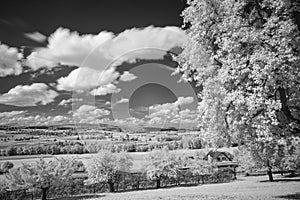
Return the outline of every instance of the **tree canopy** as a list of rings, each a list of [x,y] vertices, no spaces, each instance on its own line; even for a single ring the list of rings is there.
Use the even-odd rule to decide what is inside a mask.
[[[11,169],[7,175],[6,173],[7,185],[10,190],[42,190],[42,200],[46,200],[47,194],[50,188],[60,186],[58,187],[62,187],[70,183],[72,179],[72,175],[74,171],[74,161],[69,159],[59,158],[55,158],[55,160],[47,161],[41,158],[36,163],[30,164],[24,164],[20,167]]]
[[[184,10],[182,14],[189,39],[185,46],[183,51],[177,58],[179,65],[177,71],[183,74],[183,78],[187,80],[195,80],[202,89],[200,93],[201,102],[199,109],[201,113],[200,125],[206,132],[226,136],[227,141],[233,138],[237,139],[242,134],[244,139],[246,135],[265,139],[275,136],[283,137],[300,132],[300,120],[299,115],[300,103],[300,72],[299,68],[300,60],[300,39],[299,30],[293,17],[295,12],[299,12],[296,1],[274,0],[227,0],[223,1],[215,0],[198,0],[196,1],[188,1],[189,6]]]
[[[114,185],[118,180],[118,175],[123,172],[128,172],[132,166],[133,165],[132,160],[132,159],[129,155],[124,152],[119,153],[115,153],[115,154],[111,152],[106,150],[102,150],[95,156],[93,156],[91,165],[87,167],[88,175],[88,180],[86,180],[86,184],[106,183],[110,186],[109,187],[110,192],[114,192]]]
[[[292,0],[193,0],[189,0],[187,8],[183,11],[184,27],[189,38],[185,45],[181,54],[175,58],[179,64],[177,72],[183,74],[183,79],[189,81],[196,81],[201,90],[198,97],[202,100],[199,104],[199,125],[204,136],[211,146],[218,146],[230,145],[233,141],[253,145],[266,144],[259,147],[260,152],[266,153],[265,157],[277,154],[278,145],[286,145],[291,144],[290,139],[300,133],[300,34],[295,18],[300,12],[299,2]],[[277,146],[274,151],[273,146]]]

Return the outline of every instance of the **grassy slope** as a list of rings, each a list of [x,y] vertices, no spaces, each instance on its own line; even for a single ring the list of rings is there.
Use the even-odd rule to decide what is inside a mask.
[[[191,187],[181,187],[169,188],[154,190],[136,191],[112,194],[108,193],[106,194],[102,194],[102,197],[96,198],[91,199],[93,200],[139,200],[137,199],[146,200],[152,200],[156,199],[165,200],[268,200],[291,199],[300,199],[300,180],[295,178],[293,179],[287,179],[290,181],[266,182],[264,181],[268,178],[265,176],[260,177],[240,177],[237,181],[229,183],[217,184],[213,184],[203,185]],[[274,179],[281,179],[277,174]]]

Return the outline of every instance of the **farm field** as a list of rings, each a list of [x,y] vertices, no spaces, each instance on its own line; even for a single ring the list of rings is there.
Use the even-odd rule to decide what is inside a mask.
[[[158,199],[163,200],[268,200],[291,199],[300,199],[300,178],[284,178],[279,175],[275,175],[274,178],[280,181],[268,182],[266,176],[246,177],[238,177],[238,180],[230,183],[214,184],[210,184],[191,187],[187,187],[165,188],[156,190],[136,191],[121,193],[117,193],[113,194],[111,193],[99,194],[99,197],[90,199],[93,200],[154,200]]]

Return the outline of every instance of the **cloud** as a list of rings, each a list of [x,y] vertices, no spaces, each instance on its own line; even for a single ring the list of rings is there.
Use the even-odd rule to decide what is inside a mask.
[[[109,84],[101,86],[97,88],[92,90],[90,93],[91,95],[95,96],[99,96],[115,93],[117,93],[121,91],[121,89],[116,87],[114,84],[109,83]]]
[[[62,124],[71,123],[72,119],[66,116],[59,115],[53,116],[47,116],[30,114],[26,111],[13,111],[9,112],[4,112],[0,113],[0,125],[14,124],[27,126],[28,124],[33,125],[45,125]]]
[[[178,97],[177,102],[176,100],[175,104],[181,106],[182,105],[191,104],[194,100],[194,98],[192,97]]]
[[[0,114],[0,118],[11,118],[16,116],[21,115],[26,113],[26,111],[11,111],[9,112],[1,112]]]
[[[117,35],[107,31],[103,31],[96,35],[89,34],[81,35],[77,32],[71,32],[70,30],[62,28],[57,29],[49,38],[47,47],[38,49],[27,57],[27,63],[32,69],[36,70],[42,67],[52,68],[60,64],[81,67],[71,72],[68,76],[58,79],[58,90],[88,90],[111,83],[120,76],[115,67],[124,62],[134,62],[138,59],[162,59],[167,51],[177,46],[181,46],[185,39],[185,34],[179,27],[156,27],[150,26],[142,29],[135,28],[127,30]],[[123,81],[129,81],[135,79],[135,76],[126,71],[119,79]],[[104,74],[103,81],[99,81],[99,77]]]
[[[64,77],[61,78],[56,81],[58,82],[57,89],[60,90],[72,91],[74,90],[78,91],[79,90],[89,90],[97,87],[100,86],[106,85],[116,80],[116,79],[119,75],[119,73],[117,72],[112,68],[109,69],[104,71],[100,71],[93,69],[85,67],[81,68],[78,68],[72,71],[68,76]]]
[[[120,76],[120,80],[126,82],[132,81],[133,80],[137,78],[138,77],[133,74],[127,71],[126,71]]]
[[[102,123],[103,121],[101,118],[110,114],[110,111],[106,110],[107,109],[98,108],[94,106],[88,105],[81,105],[77,110],[73,111],[72,116],[73,114],[73,119],[78,123],[92,123],[90,124],[97,123]]]
[[[70,121],[68,117],[60,115],[59,115],[52,117],[51,121],[54,122],[61,122]]]
[[[155,105],[149,107],[150,117],[152,116],[159,115],[167,115],[176,112],[176,114],[179,110],[179,106],[180,106],[192,103],[194,101],[193,97],[178,97],[177,101],[176,101],[172,103],[159,104]]]
[[[147,119],[149,119],[147,123],[151,125],[161,125],[167,123],[182,123],[182,119],[187,119],[188,116],[194,112],[187,109],[183,112],[184,111],[180,111],[180,106],[189,104],[193,102],[194,101],[193,97],[178,97],[177,101],[173,102],[174,103],[169,103],[154,105],[149,107],[149,115],[146,116]]]
[[[129,99],[125,98],[123,98],[121,99],[114,104],[117,104],[128,103],[129,101]]]
[[[62,106],[68,107],[67,106],[72,104],[74,104],[72,103],[83,101],[83,99],[81,98],[72,98],[68,99],[64,99],[57,105]]]
[[[17,48],[9,47],[7,45],[3,44],[2,45],[0,41],[0,77],[4,77],[10,75],[17,75],[21,74],[23,70],[20,62],[20,58],[21,60],[23,56],[21,53],[19,53]]]
[[[31,33],[26,33],[24,34],[25,36],[26,37],[37,42],[44,42],[47,38],[46,36],[39,32],[35,32]]]
[[[0,104],[2,104],[18,106],[22,107],[27,106],[35,106],[41,104],[41,105],[45,105],[54,101],[54,100],[58,95],[59,94],[55,91],[50,89],[49,88],[46,84],[42,83],[34,83],[31,85],[19,85],[9,90],[7,93],[0,95]]]
[[[130,118],[122,119],[115,119],[108,122],[113,125],[124,126],[141,126],[145,124],[145,121],[142,119],[137,118],[133,117],[128,117]]]
[[[58,28],[49,38],[47,47],[38,49],[28,59],[28,63],[33,69],[37,69],[41,67],[53,67],[59,63],[66,65],[88,67],[103,70],[114,60],[118,58],[122,61],[140,59],[158,59],[163,58],[164,52],[177,46],[181,46],[186,38],[184,33],[179,27],[156,27],[150,26],[142,29],[138,28],[133,28],[116,35],[110,32],[103,31],[96,35],[91,34],[81,35],[77,32],[71,32],[70,30],[63,28]],[[161,49],[160,54],[156,51],[151,51],[151,49]],[[139,49],[143,49],[147,51],[135,51]],[[131,55],[126,53],[131,52]]]
[[[113,34],[105,31],[101,32],[97,35],[89,34],[81,35],[77,32],[71,32],[70,30],[62,28],[58,28],[49,38],[47,47],[38,49],[28,57],[27,64],[35,70],[42,67],[46,67],[50,68],[54,67],[59,63],[66,65],[74,66],[81,66],[81,64],[84,60],[90,53],[94,49],[101,44],[113,37]],[[101,56],[103,54],[99,54],[98,57],[94,57],[96,62],[99,61],[105,60],[105,57]],[[93,64],[96,65],[96,63]]]

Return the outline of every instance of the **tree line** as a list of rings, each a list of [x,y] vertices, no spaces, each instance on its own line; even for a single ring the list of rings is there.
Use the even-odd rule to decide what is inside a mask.
[[[0,184],[2,197],[9,194],[18,196],[18,198],[25,198],[26,194],[39,194],[42,200],[46,200],[49,195],[61,196],[73,194],[80,192],[102,191],[106,190],[112,192],[132,189],[151,188],[158,188],[169,185],[179,185],[191,183],[196,184],[210,182],[220,182],[229,181],[233,179],[232,171],[218,171],[211,160],[203,160],[203,157],[198,156],[193,159],[183,155],[179,156],[169,152],[167,149],[162,150],[156,150],[150,153],[142,170],[138,172],[132,172],[133,161],[127,152],[115,153],[105,150],[100,151],[98,154],[92,157],[91,162],[86,168],[87,174],[76,178],[76,172],[82,166],[82,162],[79,162],[75,159],[57,158],[47,161],[41,158],[36,163],[24,164],[21,167],[9,169],[9,172],[5,174],[5,180]]]
[[[53,142],[49,144],[39,144],[28,146],[10,146],[5,149],[0,149],[0,156],[28,155],[34,155],[49,154],[53,155],[66,154],[75,154],[92,153],[96,153],[103,149],[108,150],[114,152],[123,152],[121,151],[130,152],[148,152],[154,149],[159,149],[166,148],[170,150],[183,149],[199,149],[203,148],[203,143],[199,137],[184,137],[180,140],[170,141],[170,138],[165,139],[164,137],[157,142],[148,143],[130,142],[115,143],[113,142],[104,143],[95,141],[96,142],[90,142],[88,143],[84,141],[83,142],[79,141],[65,141]]]

